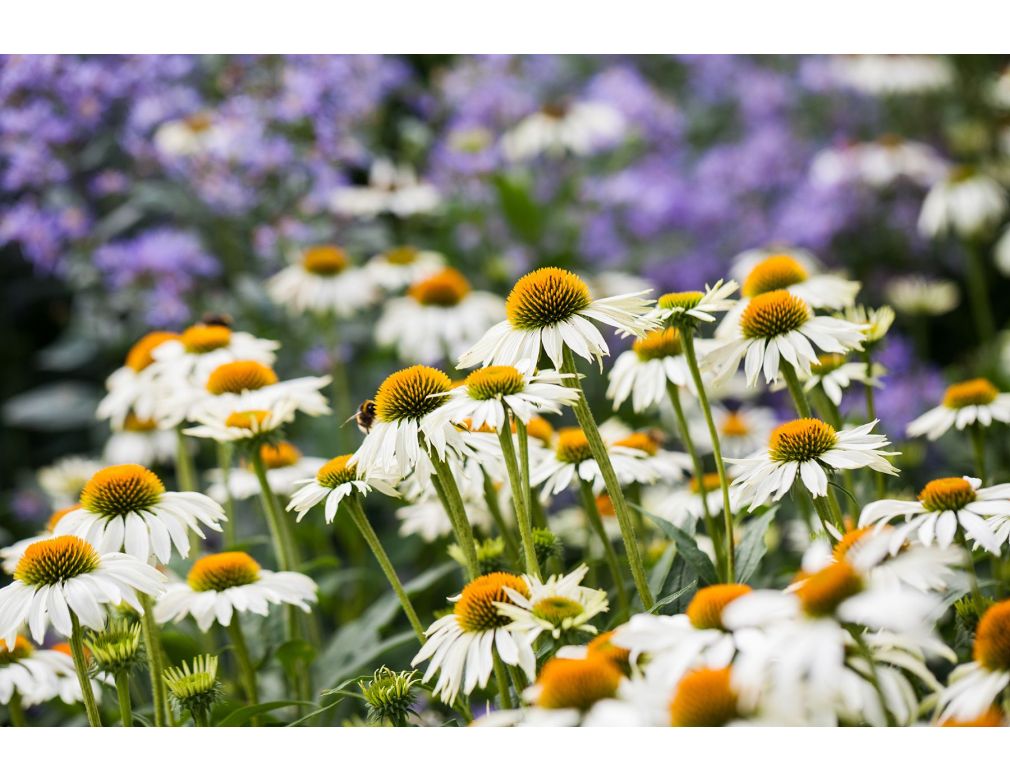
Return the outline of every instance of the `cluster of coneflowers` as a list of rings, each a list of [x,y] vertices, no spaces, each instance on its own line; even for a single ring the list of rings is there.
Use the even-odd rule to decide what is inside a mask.
[[[477,291],[438,254],[399,247],[356,269],[337,247],[313,247],[268,284],[274,299],[330,328],[389,294],[376,334],[411,365],[389,375],[355,415],[364,438],[354,451],[309,459],[284,434],[297,417],[330,415],[326,376],[280,380],[274,367],[280,344],[235,330],[220,318],[140,338],[110,381],[98,415],[150,444],[134,451],[152,457],[170,439],[179,491],[168,491],[157,474],[138,462],[102,466],[87,475],[75,506],[60,508],[41,534],[2,551],[12,583],[0,591],[0,697],[19,724],[26,708],[56,697],[83,704],[90,724],[102,724],[99,697],[114,690],[121,723],[209,725],[222,690],[217,655],[229,656],[229,684],[256,722],[263,686],[242,623],[280,609],[285,641],[306,644],[316,633],[317,585],[305,575],[294,524],[321,514],[327,523],[351,524],[372,552],[416,637],[415,672],[381,669],[359,683],[371,723],[427,723],[415,699],[426,690],[428,710],[460,722],[494,725],[1003,724],[1010,683],[1010,602],[1006,598],[1005,552],[1010,531],[1010,486],[987,481],[988,430],[1010,421],[1010,397],[982,377],[952,384],[937,407],[910,424],[908,434],[936,439],[953,429],[971,441],[976,457],[972,475],[940,476],[906,497],[889,440],[877,430],[873,395],[883,373],[873,360],[895,315],[856,306],[858,284],[824,271],[807,253],[783,248],[746,254],[727,282],[654,296],[647,289],[602,296],[568,269],[538,268],[518,280],[506,300]],[[440,550],[459,565],[462,583],[438,617],[419,615],[366,510],[365,497],[375,490],[397,501],[402,534],[452,541]],[[257,496],[275,570],[264,569],[235,532],[236,503]],[[192,620],[208,653],[166,670],[163,625]],[[605,380],[612,411],[631,408],[637,428],[595,412],[582,382],[600,373],[616,345],[620,350]],[[292,702],[321,701],[307,657],[292,656],[284,671]],[[962,661],[938,631],[952,612],[973,641],[971,661]],[[210,439],[219,461],[206,494],[200,492],[192,450]],[[841,394],[855,382],[865,388],[865,405],[842,415]],[[790,418],[753,403],[759,390],[788,399]],[[357,406],[335,389],[338,420]],[[69,639],[69,656],[45,644],[55,637]],[[137,691],[151,700],[132,708]]]

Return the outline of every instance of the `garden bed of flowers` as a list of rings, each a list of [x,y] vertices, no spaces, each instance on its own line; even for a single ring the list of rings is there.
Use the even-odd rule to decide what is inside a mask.
[[[3,452],[0,456],[0,713],[11,726],[1005,726],[1010,718],[1010,344],[1005,326],[1010,317],[1010,70],[1006,58],[866,55],[797,57],[355,56],[5,56],[0,59],[0,253],[4,292]]]

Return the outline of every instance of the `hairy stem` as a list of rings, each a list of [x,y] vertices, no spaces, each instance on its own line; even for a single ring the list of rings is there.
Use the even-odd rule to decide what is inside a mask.
[[[409,598],[397,574],[395,569],[364,511],[359,496],[353,492],[346,500],[351,515],[359,531],[371,550],[400,602],[405,614],[419,641],[423,645],[425,641],[425,631]]]

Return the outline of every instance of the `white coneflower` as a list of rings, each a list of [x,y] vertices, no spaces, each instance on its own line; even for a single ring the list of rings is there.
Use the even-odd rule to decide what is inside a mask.
[[[828,487],[827,470],[869,468],[888,474],[898,474],[886,457],[897,453],[885,450],[890,444],[886,436],[870,433],[877,421],[851,429],[837,431],[827,423],[813,418],[802,418],[781,424],[772,432],[767,449],[743,459],[727,459],[739,465],[739,475],[733,483],[744,500],[750,499],[750,510],[772,499],[777,501],[789,490],[798,476],[814,498],[826,496]]]
[[[876,189],[883,189],[902,181],[910,181],[926,188],[944,176],[948,167],[947,163],[930,145],[893,136],[887,136],[876,141],[857,143],[825,149],[815,156],[810,167],[810,177],[815,183],[829,187],[840,184],[855,183]]]
[[[392,497],[398,496],[394,486],[395,478],[383,479],[377,474],[365,474],[359,464],[349,465],[352,455],[348,454],[333,458],[320,467],[314,478],[299,481],[300,487],[294,492],[286,510],[297,512],[296,520],[300,521],[311,508],[325,501],[324,515],[327,523],[331,523],[335,516],[341,500],[355,492],[362,496],[367,494],[373,489]]]
[[[373,275],[364,269],[352,267],[346,252],[342,248],[331,245],[318,245],[304,249],[283,269],[266,282],[266,290],[272,300],[295,314],[309,312],[320,316],[331,315],[343,319],[350,317],[371,305],[378,298],[379,284]]]
[[[233,120],[217,117],[207,111],[201,111],[190,115],[161,123],[154,132],[152,140],[157,151],[166,158],[186,158],[215,153],[227,155],[234,143],[237,129]]]
[[[107,619],[106,604],[117,605],[124,601],[136,610],[143,612],[137,594],[156,595],[163,590],[164,577],[154,568],[130,555],[119,553],[101,553],[85,540],[74,535],[61,535],[35,543],[27,548],[15,569],[13,582],[0,590],[0,637],[10,647],[14,646],[19,629],[27,623],[34,641],[42,643],[50,623],[61,636],[68,637],[72,634],[71,612],[84,626],[97,630],[104,628]]]
[[[934,55],[901,55],[860,54],[858,55],[834,55],[829,62],[830,73],[838,84],[872,95],[907,94],[921,94],[946,89],[954,83],[954,70],[948,58]]]
[[[384,290],[391,292],[398,292],[439,272],[446,266],[446,257],[440,253],[407,245],[403,245],[388,249],[371,257],[363,268],[373,278],[375,283]]]
[[[147,468],[134,464],[105,467],[95,473],[80,493],[81,507],[66,514],[57,524],[55,534],[75,534],[93,543],[102,553],[123,551],[145,563],[152,553],[163,564],[170,562],[173,546],[184,559],[190,551],[189,530],[204,539],[203,525],[218,532],[222,531],[219,521],[227,520],[224,509],[212,499],[196,492],[166,492],[160,479]]]
[[[121,427],[131,413],[144,420],[153,418],[159,390],[156,374],[151,369],[154,360],[153,351],[165,342],[179,339],[179,334],[166,331],[156,331],[147,334],[136,342],[128,352],[123,366],[113,372],[106,381],[107,394],[99,403],[96,413],[97,419],[108,420],[115,427]]]
[[[783,361],[803,374],[817,359],[814,346],[827,353],[844,353],[859,346],[865,337],[861,326],[830,316],[814,316],[809,304],[785,289],[755,295],[741,314],[735,333],[703,358],[703,366],[710,367],[720,379],[734,373],[743,359],[748,384],[755,384],[762,369],[767,382],[772,383],[780,377],[780,365]]]
[[[202,632],[206,632],[215,621],[225,628],[231,624],[234,613],[248,612],[264,616],[268,614],[269,606],[281,604],[292,605],[307,613],[311,604],[317,601],[317,586],[311,578],[297,572],[274,572],[261,569],[260,565],[246,553],[235,551],[205,556],[194,563],[185,582],[171,583],[159,598],[155,607],[155,617],[158,622],[179,621],[191,614]]]
[[[649,302],[641,296],[648,291],[593,300],[587,285],[576,275],[560,268],[546,267],[529,273],[519,279],[508,296],[506,303],[507,319],[491,327],[478,342],[460,357],[458,369],[480,364],[512,365],[523,369],[536,367],[542,351],[546,353],[557,370],[561,369],[564,346],[589,361],[596,359],[602,364],[602,357],[609,354],[609,346],[592,320],[610,325],[622,332],[642,336],[649,325],[643,316],[650,310]]]
[[[103,458],[106,463],[137,463],[146,466],[169,463],[174,459],[178,440],[173,432],[159,429],[154,419],[141,419],[131,412],[126,417],[121,427],[114,428],[103,450]]]
[[[229,326],[216,322],[197,323],[186,329],[175,339],[166,340],[152,350],[153,359],[152,373],[160,385],[203,386],[213,371],[222,365],[238,361],[252,361],[270,366],[274,364],[280,343],[273,340],[262,339],[249,333],[232,330]],[[160,402],[165,396],[175,392],[174,388],[162,389]],[[154,416],[160,416],[157,408]]]
[[[331,382],[329,376],[318,377],[308,376],[281,381],[271,366],[255,360],[241,360],[222,364],[213,370],[202,384],[177,387],[171,398],[164,399],[159,405],[159,417],[162,424],[177,425],[185,420],[196,421],[209,416],[213,418],[242,409],[274,409],[289,405],[296,411],[312,416],[326,415],[330,412],[328,400],[320,390]]]
[[[586,101],[552,103],[544,106],[537,112],[526,117],[504,135],[501,142],[505,158],[515,161],[528,160],[542,155],[559,156],[568,153],[578,156],[584,156],[617,142],[625,133],[626,123],[620,112],[606,103]]]
[[[877,308],[871,308],[860,305],[854,305],[846,309],[837,315],[850,322],[863,326],[865,335],[863,346],[864,350],[871,349],[880,343],[888,333],[895,319],[895,310],[888,306],[884,306]]]
[[[202,410],[194,416],[198,425],[183,429],[184,433],[192,437],[212,439],[218,442],[239,442],[270,438],[282,427],[294,419],[296,412],[295,404],[288,400],[277,400],[266,406],[261,399],[237,398],[230,399],[228,404],[217,404]]]
[[[83,456],[67,456],[37,471],[36,477],[40,486],[55,507],[60,507],[69,505],[77,501],[83,487],[94,474],[105,465],[103,462]]]
[[[502,572],[496,572],[474,578],[454,600],[453,612],[435,621],[427,631],[427,642],[410,663],[415,666],[430,659],[423,681],[427,683],[438,671],[439,677],[432,693],[446,703],[452,702],[460,691],[468,694],[478,687],[486,687],[493,669],[495,652],[505,664],[519,667],[531,681],[535,677],[536,659],[525,633],[508,629],[513,620],[501,613],[498,604],[511,602],[506,587],[524,596],[529,596],[529,589],[522,577]]]
[[[923,545],[937,544],[944,548],[951,545],[959,529],[963,531],[965,537],[994,555],[998,555],[1010,532],[1010,524],[1004,523],[1010,515],[1010,483],[981,488],[981,480],[967,476],[934,479],[925,485],[915,501],[885,499],[869,503],[863,509],[859,518],[859,527],[865,527],[874,524],[884,524],[891,520],[900,518],[903,522],[893,531],[892,550],[897,550],[913,533]]]
[[[438,363],[445,360],[452,360],[484,334],[486,330],[504,315],[505,303],[499,296],[484,291],[473,291],[467,279],[456,269],[445,268],[413,283],[404,297],[391,299],[386,304],[375,330],[376,341],[381,345],[395,347],[400,360],[423,363]]]
[[[877,377],[882,373],[882,367],[875,367],[871,370],[870,366],[864,362],[847,362],[846,356],[837,354],[825,354],[815,363],[811,364],[808,370],[809,376],[804,380],[803,391],[808,392],[819,387],[836,406],[841,403],[843,392],[855,381],[879,388],[884,386]]]
[[[410,504],[396,510],[395,515],[400,524],[399,534],[405,538],[416,534],[424,541],[429,543],[453,533],[452,523],[442,503],[433,493],[419,497]],[[465,514],[474,527],[481,529],[487,534],[492,529],[493,521],[483,497],[479,499],[469,497],[464,493],[463,499]]]
[[[1010,393],[1002,393],[987,379],[977,378],[950,385],[946,390],[941,405],[931,409],[907,425],[906,433],[911,437],[925,436],[931,441],[939,438],[953,426],[960,430],[973,425],[988,427],[995,422],[1010,423]]]
[[[607,398],[613,399],[613,409],[617,409],[630,397],[633,409],[637,414],[657,406],[667,397],[669,384],[694,392],[689,366],[684,355],[679,331],[673,326],[648,332],[635,340],[630,349],[619,355],[610,371]],[[704,354],[708,350],[700,343],[696,343],[699,353]]]
[[[558,431],[553,449],[531,471],[530,482],[533,487],[542,485],[541,496],[542,501],[569,488],[578,486],[580,479],[588,482],[598,494],[604,489],[605,485],[599,465],[593,457],[586,434],[579,428],[565,428]],[[623,484],[633,483],[646,484],[652,483],[663,477],[660,468],[648,459],[650,453],[641,447],[628,447],[617,442],[608,447],[609,456],[619,481]]]
[[[633,616],[630,621],[615,630],[612,641],[615,646],[628,650],[630,663],[635,666],[647,661],[653,679],[673,684],[691,667],[722,667],[730,664],[737,650],[736,638],[728,631],[723,622],[723,614],[728,605],[751,592],[751,587],[745,584],[717,584],[699,589],[692,598],[684,614],[672,616],[641,614]]]
[[[976,629],[973,650],[973,661],[959,666],[950,674],[948,686],[941,694],[938,702],[941,722],[949,719],[966,720],[977,718],[985,713],[1010,684],[1010,599],[992,605],[981,618]]]
[[[973,238],[999,224],[1007,209],[1007,196],[1003,187],[994,179],[983,173],[967,168],[962,168],[954,171],[947,179],[934,185],[926,196],[919,218],[918,226],[921,233],[928,237],[938,237],[952,232],[966,238]]]
[[[55,673],[52,665],[47,663],[46,656],[60,652],[36,648],[23,636],[17,635],[14,642],[9,645],[5,640],[0,640],[0,704],[8,705],[15,694],[20,698],[22,705],[29,707],[50,699],[56,687]],[[73,674],[72,663],[69,670]]]
[[[451,389],[451,382],[445,373],[431,367],[418,365],[395,372],[387,377],[380,386],[374,398],[376,409],[375,422],[352,459],[366,474],[373,470],[402,477],[407,475],[415,466],[423,449],[433,448],[440,459],[444,459],[449,449],[457,449],[462,446],[462,434],[443,415],[435,414],[447,401],[446,395]]]
[[[288,441],[264,442],[259,445],[260,454],[271,490],[278,496],[291,496],[302,481],[309,479],[326,463],[326,459],[304,456],[298,448]],[[209,470],[207,494],[216,501],[223,503],[230,497],[235,500],[242,500],[261,494],[262,487],[251,465],[246,464],[244,468],[230,468],[226,485],[221,469]]]
[[[706,285],[705,291],[683,291],[664,294],[660,297],[650,315],[651,319],[658,323],[670,322],[681,329],[702,323],[715,323],[717,313],[729,311],[736,303],[728,298],[740,288],[736,281],[725,282],[721,279],[711,286]]]
[[[561,383],[567,376],[554,371],[542,371],[535,374],[524,374],[512,366],[495,366],[482,367],[470,373],[462,383],[447,393],[447,402],[438,412],[455,423],[467,422],[472,429],[479,430],[486,426],[498,432],[505,424],[506,409],[524,424],[528,423],[535,414],[545,413],[560,414],[563,406],[571,406],[579,396],[578,391]]]
[[[681,529],[692,521],[702,520],[707,517],[718,518],[723,514],[723,499],[719,475],[713,472],[704,474],[701,478],[693,477],[684,484],[668,491],[663,495],[654,499],[653,513]],[[736,487],[730,487],[730,512],[735,515],[747,506]],[[702,487],[705,493],[703,498]]]
[[[74,510],[80,508],[80,504],[76,503],[55,511],[51,515],[44,530],[34,536],[20,540],[0,550],[0,559],[3,571],[9,574],[13,574],[18,561],[29,546],[38,541],[51,538],[54,534],[55,527],[63,517]]]
[[[732,273],[741,280],[741,297],[729,310],[717,329],[717,336],[725,338],[735,333],[738,328],[740,320],[751,301],[757,296],[776,291],[786,291],[808,304],[814,309],[838,310],[853,304],[861,284],[839,276],[823,272],[817,259],[802,250],[751,250],[736,257]]]
[[[888,300],[897,311],[909,315],[938,316],[953,311],[960,303],[960,291],[956,284],[949,280],[937,280],[919,276],[906,276],[895,278],[888,282],[884,291]]]
[[[334,213],[343,216],[363,218],[372,218],[387,212],[402,217],[431,212],[438,208],[441,202],[439,191],[430,183],[419,180],[413,168],[406,164],[397,165],[386,159],[379,159],[374,161],[370,169],[368,185],[362,186],[340,186],[330,194],[329,207]]]
[[[772,431],[778,423],[778,417],[774,410],[767,407],[746,405],[733,408],[719,405],[713,406],[712,413],[723,452],[727,457],[738,458],[749,455],[766,443]],[[712,447],[710,434],[704,419],[697,417],[690,421],[690,435],[698,448],[703,451],[711,451]]]
[[[590,622],[594,617],[608,609],[607,591],[580,586],[581,582],[588,572],[588,565],[582,564],[571,573],[564,576],[552,575],[545,580],[529,575],[523,576],[527,588],[523,594],[513,588],[504,586],[510,601],[497,603],[499,613],[513,620],[507,629],[524,634],[531,645],[543,633],[550,634],[555,640],[579,633],[596,634],[597,630]]]

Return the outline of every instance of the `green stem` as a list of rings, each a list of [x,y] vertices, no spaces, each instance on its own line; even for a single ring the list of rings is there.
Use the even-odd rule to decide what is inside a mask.
[[[467,516],[456,481],[448,464],[434,452],[430,452],[430,459],[435,470],[433,483],[453,526],[457,541],[463,555],[467,574],[471,580],[479,576],[480,572],[475,541],[474,540],[472,527]]]
[[[125,670],[119,670],[115,676],[115,683],[122,727],[133,727],[132,708],[130,690],[130,674]]]
[[[403,609],[418,639],[419,643],[423,645],[425,641],[425,631],[409,598],[391,562],[362,507],[360,498],[356,493],[352,493],[346,500],[351,515],[359,531],[371,550],[400,602]]]
[[[494,523],[503,541],[509,557],[515,564],[519,562],[519,551],[510,529],[502,513],[498,499],[498,495],[492,479],[487,473],[483,471],[483,489],[485,501]]]
[[[976,470],[978,479],[982,481],[983,486],[988,482],[987,471],[985,445],[985,430],[980,424],[976,423],[969,427],[970,436],[972,443]]]
[[[570,375],[563,380],[566,386],[580,391],[573,409],[579,424],[586,436],[592,454],[601,472],[609,496],[613,504],[620,528],[630,570],[642,605],[647,611],[655,603],[650,590],[637,541],[635,537],[632,518],[622,488],[614,470],[606,447],[584,393],[570,348],[566,344],[563,348],[562,373]]]
[[[509,679],[504,665],[498,654],[497,649],[493,649],[493,661],[495,674],[498,686],[502,709],[513,709],[515,705],[512,699],[509,687]]]
[[[216,448],[218,465],[225,494],[225,509],[227,520],[224,526],[224,541],[226,546],[230,548],[235,547],[237,535],[235,525],[236,521],[235,504],[230,485],[230,477],[232,457],[232,445],[227,442],[216,442]]]
[[[990,345],[995,337],[996,329],[986,279],[986,270],[981,248],[977,241],[968,241],[968,247],[967,286],[976,329],[980,342],[984,345]]]
[[[147,594],[138,594],[138,598],[143,609],[141,620],[142,635],[147,658],[147,664],[151,681],[153,705],[154,726],[167,726],[167,697],[163,676],[164,666],[163,653],[160,641],[160,631],[154,616],[154,609],[153,602]]]
[[[705,486],[705,475],[703,463],[691,436],[678,389],[673,383],[667,383],[667,391],[674,411],[681,440],[691,459],[694,473],[704,513],[704,520],[707,532],[713,543],[715,551],[717,568],[724,578],[729,576],[725,564],[725,557],[720,532],[708,505],[708,492]]]
[[[175,461],[176,459],[176,477],[180,491],[198,491],[198,485],[193,460],[187,446],[189,441],[180,427],[175,430],[177,439]]]
[[[498,433],[504,460],[510,483],[513,502],[519,528],[525,563],[525,572],[539,578],[540,572],[536,557],[530,517],[527,506],[528,494],[524,492],[524,486],[515,452],[511,429],[512,414],[505,408],[504,423]],[[522,422],[517,420],[517,428],[522,427]]]
[[[238,666],[240,679],[243,687],[248,705],[252,706],[257,705],[259,701],[255,667],[252,662],[247,643],[240,622],[237,612],[232,617],[232,622],[226,627]]]
[[[255,445],[251,450],[251,461],[260,486],[260,499],[270,532],[279,569],[283,571],[297,571],[297,557],[293,550],[293,542],[287,528],[287,520],[269,483],[260,448]],[[310,698],[311,685],[303,665],[299,662],[292,671],[290,684],[297,698],[304,701]],[[302,635],[298,608],[292,605],[285,608],[285,615],[288,641],[300,640]]]
[[[532,508],[539,505],[539,501],[532,494],[530,483],[529,444],[527,426],[516,418],[516,429],[518,446],[519,472],[528,513],[532,525],[534,520],[534,512]]]
[[[620,564],[615,550],[606,532],[595,498],[592,488],[588,482],[579,478],[580,493],[589,524],[602,543],[605,557],[617,590],[617,594],[622,613],[626,615],[630,612],[630,604],[620,568]]]
[[[75,667],[89,724],[92,727],[102,727],[101,719],[88,673],[88,664],[85,655],[81,628],[76,614],[71,610],[70,614],[72,629],[70,640],[71,652]]]
[[[788,362],[783,359],[780,363],[780,371],[784,379],[797,411],[801,418],[813,418],[814,416],[807,398],[800,382],[797,376],[795,368]]]
[[[12,693],[8,705],[8,714],[11,727],[24,727],[28,726],[26,717],[22,703],[20,693],[15,689]]]
[[[813,504],[826,530],[833,526],[840,532],[844,534],[844,524],[841,515],[837,509],[837,503],[833,504],[827,496],[812,497]]]
[[[696,355],[693,328],[681,329],[681,340],[685,357],[689,366],[712,443],[714,460],[719,477],[723,501],[725,562],[726,582],[731,583],[735,581],[735,547],[733,517],[729,493],[729,483],[722,455],[719,434],[713,418]]]
[[[894,718],[888,708],[887,703],[872,656],[868,647],[858,628],[854,626],[849,626],[848,629],[850,634],[855,642],[860,654],[868,665],[871,685],[873,686],[877,694],[882,709],[885,715],[887,726],[891,727],[896,726]]]
[[[195,727],[210,727],[208,713],[206,709],[199,709],[191,712],[194,721]]]
[[[251,451],[251,462],[260,486],[260,499],[270,532],[279,570],[290,571],[294,568],[293,556],[289,548],[288,538],[283,529],[284,519],[277,511],[278,506],[268,480],[265,467],[259,447],[253,447]]]

